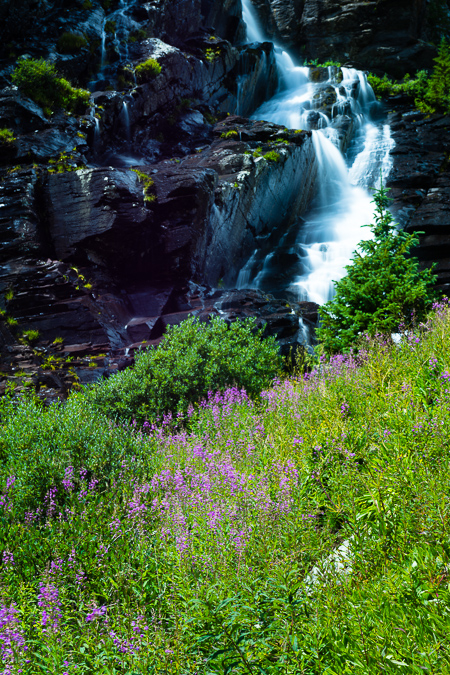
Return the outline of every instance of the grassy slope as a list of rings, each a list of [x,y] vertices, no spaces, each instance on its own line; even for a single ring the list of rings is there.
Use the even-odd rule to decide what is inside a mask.
[[[243,393],[232,390],[212,398],[176,429],[169,418],[157,429],[141,431],[116,427],[90,409],[82,395],[76,395],[66,408],[41,412],[30,402],[15,412],[4,406],[4,425],[0,432],[3,494],[0,521],[3,562],[0,571],[0,645],[7,673],[286,673],[450,673],[450,531],[449,527],[450,491],[450,310],[444,305],[437,308],[427,325],[395,347],[380,339],[368,344],[358,363],[340,356],[306,380],[280,382],[264,394],[262,403],[251,403]]]

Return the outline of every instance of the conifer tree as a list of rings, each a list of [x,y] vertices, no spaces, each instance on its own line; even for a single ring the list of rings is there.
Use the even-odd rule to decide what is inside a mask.
[[[432,114],[438,111],[450,112],[450,46],[446,39],[442,39],[439,49],[438,55],[434,60],[436,65],[434,67],[433,72],[429,80],[424,96],[416,100],[416,104],[420,110],[428,114]]]
[[[418,233],[409,234],[402,231],[397,232],[393,218],[387,207],[389,203],[388,190],[382,185],[374,194],[375,213],[372,228],[373,239],[361,241],[347,269],[347,275],[335,284],[335,297],[319,309],[321,325],[316,334],[328,354],[346,351],[353,346],[364,333],[374,334],[378,332],[389,334],[397,331],[400,323],[410,324],[412,313],[421,320],[435,297],[434,282],[436,278],[431,269],[420,269],[418,259],[410,254],[411,249],[418,245]]]

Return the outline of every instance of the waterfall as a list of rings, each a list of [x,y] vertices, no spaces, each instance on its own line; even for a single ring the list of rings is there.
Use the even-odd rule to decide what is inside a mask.
[[[275,250],[267,251],[255,251],[239,275],[238,287],[250,286],[280,295],[290,294],[299,299],[312,301],[322,304],[334,296],[334,280],[339,280],[345,273],[345,269],[360,240],[370,236],[370,232],[362,227],[372,221],[373,210],[371,188],[379,187],[381,170],[385,181],[391,168],[390,151],[393,146],[389,126],[371,121],[371,112],[377,104],[375,95],[367,80],[365,73],[352,68],[341,68],[342,80],[338,79],[339,69],[329,67],[327,81],[311,82],[309,68],[296,66],[290,54],[275,44],[275,51],[281,84],[279,92],[256,111],[252,118],[263,119],[291,128],[312,130],[312,140],[317,162],[319,179],[318,194],[309,211],[283,235]],[[243,0],[243,14],[249,42],[264,41],[265,38],[250,0]],[[344,158],[339,146],[342,142],[338,122],[351,117],[353,125],[353,139]],[[335,102],[326,110],[327,98],[334,92]]]
[[[125,136],[128,141],[132,140],[131,139],[131,135],[130,120],[129,113],[128,104],[124,99],[122,108],[121,115],[122,120],[125,131]]]

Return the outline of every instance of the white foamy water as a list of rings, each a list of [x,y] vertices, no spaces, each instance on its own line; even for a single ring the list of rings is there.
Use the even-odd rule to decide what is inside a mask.
[[[362,227],[372,222],[373,206],[373,194],[368,189],[380,186],[380,170],[385,181],[391,169],[390,151],[394,144],[390,136],[390,126],[371,121],[370,113],[376,99],[364,73],[352,68],[342,68],[342,82],[336,80],[337,68],[328,68],[328,81],[319,83],[310,81],[310,68],[296,66],[288,53],[275,44],[275,54],[281,82],[280,91],[257,110],[252,118],[265,120],[296,129],[312,129],[314,147],[318,166],[319,186],[318,195],[310,209],[296,226],[284,235],[275,250],[263,253],[256,250],[238,277],[238,287],[258,287],[268,291],[283,288],[295,293],[299,299],[312,301],[322,304],[333,297],[334,291],[333,281],[341,279],[359,241],[370,237],[370,230]],[[353,142],[345,159],[339,148],[339,133],[332,126],[334,118],[346,114],[352,117],[355,129]],[[265,38],[250,0],[243,0],[244,16],[250,42],[261,41]],[[329,116],[321,109],[324,96],[332,90],[336,92],[336,101]]]

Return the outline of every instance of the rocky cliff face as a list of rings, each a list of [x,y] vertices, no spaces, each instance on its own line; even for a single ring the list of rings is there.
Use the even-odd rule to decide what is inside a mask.
[[[427,43],[430,31],[427,25],[428,7],[426,0],[375,0],[360,2],[353,0],[251,0],[259,12],[270,36],[297,50],[298,55],[323,62],[334,60],[344,63],[350,63],[357,68],[388,73],[392,76],[401,78],[407,72],[412,73],[419,69],[431,67],[435,49]]]

